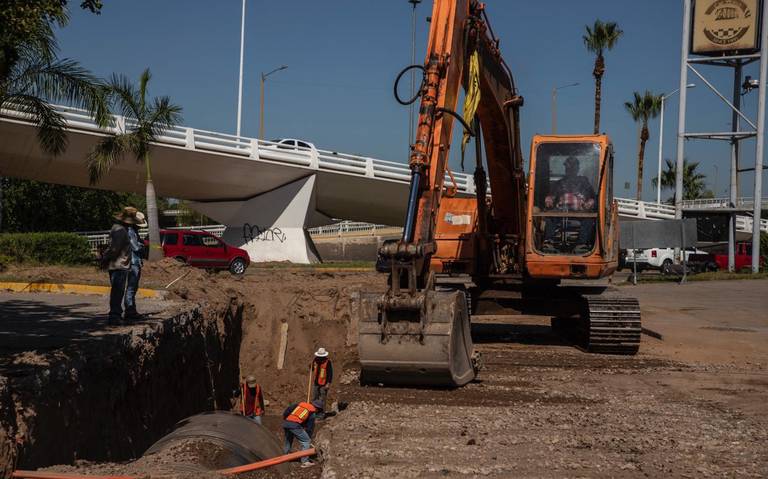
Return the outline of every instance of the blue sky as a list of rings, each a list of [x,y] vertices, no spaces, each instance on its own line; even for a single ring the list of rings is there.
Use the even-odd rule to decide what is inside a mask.
[[[394,76],[410,62],[411,5],[405,0],[247,0],[242,134],[258,136],[259,74],[284,64],[290,67],[267,79],[265,136],[304,138],[321,148],[406,162],[408,147],[408,109],[396,103],[391,93]],[[542,0],[535,2],[487,0],[487,11],[525,103],[521,113],[522,138],[526,160],[531,136],[551,130],[551,88],[578,81],[581,85],[558,92],[558,133],[592,132],[594,97],[593,56],[584,49],[581,39],[585,26],[597,18],[617,22],[625,32],[616,49],[606,54],[607,71],[603,83],[602,129],[612,137],[617,150],[616,196],[634,197],[637,165],[638,127],[622,106],[636,91],[670,92],[679,86],[682,3],[674,0],[617,1],[613,0]],[[76,59],[102,77],[118,71],[135,79],[146,66],[152,70],[151,95],[168,95],[184,108],[184,125],[234,134],[236,122],[241,0],[131,1],[105,0],[102,14],[97,16],[73,7],[71,23],[58,34],[62,56]],[[698,86],[689,90],[688,131],[722,131],[730,129],[730,111],[700,80],[688,78]],[[726,143],[688,142],[685,155],[699,165],[717,196],[727,196],[730,149]],[[651,138],[646,147],[644,199],[656,200],[651,180],[657,174],[658,118],[650,124]],[[674,158],[678,108],[677,95],[666,102],[664,158]],[[428,0],[417,7],[416,62],[423,62],[431,4]],[[701,67],[707,77],[724,92],[732,91],[724,69]],[[743,162],[754,167],[754,139],[743,147]],[[742,196],[752,193],[754,175],[741,174]],[[750,117],[755,118],[757,91],[744,97]],[[745,73],[757,77],[757,64],[747,67]],[[452,158],[452,167],[458,171],[458,158]]]

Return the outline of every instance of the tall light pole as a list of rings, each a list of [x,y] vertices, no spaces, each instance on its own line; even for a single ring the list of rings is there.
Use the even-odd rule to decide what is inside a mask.
[[[239,138],[241,131],[241,122],[242,102],[243,80],[243,70],[244,48],[244,30],[245,22],[246,0],[242,0],[241,28],[240,51],[239,79],[238,96],[237,119],[236,134]]]
[[[657,187],[657,204],[660,204],[661,180],[662,166],[663,144],[664,120],[664,110],[665,100],[680,91],[679,88],[667,94],[661,96],[660,120],[659,137],[658,162]],[[685,88],[694,88],[696,84],[688,83]]]
[[[411,57],[411,65],[415,64],[415,46],[416,24],[416,7],[423,0],[408,0],[408,2],[412,4],[412,26]],[[412,102],[409,106],[409,150],[412,143],[413,143],[414,129],[414,105]],[[415,69],[412,69],[410,73],[410,93],[413,97],[415,86]]]
[[[557,128],[557,107],[556,103],[557,99],[557,91],[562,89],[579,85],[578,81],[573,83],[564,85],[552,88],[552,116],[551,120],[552,124],[552,134],[556,134]]]
[[[265,98],[264,100],[265,81],[268,76],[279,71],[289,68],[285,65],[283,65],[265,74],[263,72],[261,75],[260,90],[260,118],[259,139],[264,140],[264,106]]]

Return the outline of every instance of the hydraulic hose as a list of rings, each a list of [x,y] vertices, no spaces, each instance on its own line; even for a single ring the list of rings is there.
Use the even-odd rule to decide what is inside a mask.
[[[426,81],[426,72],[425,68],[421,65],[415,64],[416,65],[411,65],[405,68],[398,74],[394,83],[394,94],[396,101],[402,105],[409,105],[416,101],[416,100],[421,94],[423,90],[424,85]],[[403,75],[413,69],[418,69],[422,70],[423,78],[419,88],[412,98],[406,101],[402,100],[399,95],[398,90],[398,86],[401,79]]]

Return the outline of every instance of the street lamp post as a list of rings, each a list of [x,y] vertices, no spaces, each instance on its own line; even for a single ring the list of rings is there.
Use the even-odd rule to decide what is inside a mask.
[[[415,44],[416,22],[416,7],[423,0],[408,0],[408,2],[412,4],[412,22],[411,61],[411,65],[415,64]],[[409,153],[410,151],[410,146],[413,142],[414,120],[414,106],[412,102],[409,106]],[[410,86],[410,93],[413,97],[415,85],[415,69],[411,69]]]
[[[261,75],[260,90],[260,120],[259,139],[264,140],[264,107],[265,97],[264,93],[265,87],[265,81],[268,76],[279,71],[289,68],[285,65],[283,65],[265,74],[263,72]]]
[[[557,92],[558,90],[579,85],[578,81],[570,84],[560,86],[552,89],[552,116],[551,120],[552,124],[552,134],[556,134],[557,128],[557,108],[556,104],[557,98]]]
[[[664,120],[664,110],[665,100],[680,91],[679,88],[667,94],[661,96],[660,120],[659,137],[658,162],[657,185],[657,204],[660,204],[661,180],[662,166],[663,144]],[[694,88],[696,84],[688,83],[685,88]]]
[[[244,48],[244,30],[245,22],[246,0],[242,0],[241,30],[240,49],[239,79],[238,96],[237,119],[236,134],[239,138],[241,131],[241,120],[242,102],[243,80],[243,70]]]

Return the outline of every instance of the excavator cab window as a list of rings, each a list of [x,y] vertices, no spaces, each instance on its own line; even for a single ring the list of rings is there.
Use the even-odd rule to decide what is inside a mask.
[[[552,142],[539,145],[536,152],[533,219],[534,223],[534,246],[540,253],[566,255],[576,254],[583,255],[594,250],[598,212],[599,175],[601,151],[600,144],[587,142]]]

